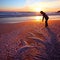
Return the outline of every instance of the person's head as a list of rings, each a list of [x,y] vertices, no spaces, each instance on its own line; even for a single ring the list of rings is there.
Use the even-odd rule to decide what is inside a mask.
[[[39,12],[42,14],[45,12],[41,11]]]

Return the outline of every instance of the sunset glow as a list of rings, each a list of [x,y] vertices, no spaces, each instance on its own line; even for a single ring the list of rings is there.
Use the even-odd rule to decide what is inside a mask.
[[[0,11],[24,11],[37,12],[41,11],[41,10],[49,12],[53,12],[57,10],[57,11],[60,10],[60,0],[1,0],[0,3]]]
[[[35,8],[36,13],[37,12],[39,12],[43,9],[39,8]]]

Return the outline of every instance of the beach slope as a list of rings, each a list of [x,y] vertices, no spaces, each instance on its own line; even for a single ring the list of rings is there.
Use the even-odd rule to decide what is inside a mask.
[[[20,60],[18,59],[23,60],[37,60],[44,59],[48,60],[46,59],[50,60],[54,59],[52,60],[57,59],[55,60],[59,59],[60,55],[59,56],[60,52],[60,20],[50,20],[48,21],[49,25],[47,28],[45,28],[44,23],[45,22],[40,22],[34,21],[36,22],[32,21],[26,22],[17,23],[7,24],[9,23],[5,24],[0,24],[0,59],[3,60]]]

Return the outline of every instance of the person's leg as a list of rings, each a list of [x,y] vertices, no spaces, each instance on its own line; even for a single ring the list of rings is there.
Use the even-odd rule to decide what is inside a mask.
[[[45,27],[49,26],[48,25],[48,20],[46,20],[45,23]]]

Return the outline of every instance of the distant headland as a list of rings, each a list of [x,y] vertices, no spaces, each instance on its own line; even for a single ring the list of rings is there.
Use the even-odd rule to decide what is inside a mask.
[[[60,11],[57,11],[57,13],[60,13]]]

